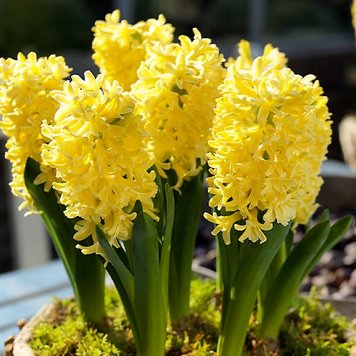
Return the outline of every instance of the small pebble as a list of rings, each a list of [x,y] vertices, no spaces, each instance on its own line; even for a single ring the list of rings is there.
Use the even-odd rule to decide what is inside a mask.
[[[349,281],[349,283],[352,287],[356,288],[356,270],[354,270],[351,274]]]
[[[13,344],[13,343],[15,339],[15,335],[10,335],[10,336],[6,338],[4,343],[5,345],[9,344]]]
[[[322,275],[318,275],[311,278],[311,281],[314,286],[321,287],[326,285],[327,283],[327,277]]]
[[[7,344],[6,346],[5,344],[4,355],[5,356],[13,356],[13,344]]]
[[[344,255],[342,251],[333,250],[329,250],[331,251],[327,251],[321,258],[319,262],[321,266],[326,266],[331,269],[335,269],[339,267],[343,266],[343,255]]]
[[[343,262],[345,266],[349,266],[354,268],[356,265],[356,256],[346,255],[343,258]]]
[[[13,356],[13,344],[16,336],[12,335],[6,338],[4,343],[5,345],[4,352],[4,356]]]
[[[337,285],[339,285],[345,281],[349,280],[350,277],[352,272],[352,269],[345,267],[339,267],[335,272],[335,280]]]
[[[338,291],[337,292],[332,294],[332,296],[336,299],[342,299],[347,297],[354,296],[356,295],[356,288],[352,287],[348,282],[343,282],[345,283],[342,283]]]
[[[356,259],[356,241],[354,242],[352,242],[345,246],[344,251],[346,255],[355,257]]]
[[[20,330],[26,325],[27,321],[26,319],[21,319],[17,321],[17,325]]]

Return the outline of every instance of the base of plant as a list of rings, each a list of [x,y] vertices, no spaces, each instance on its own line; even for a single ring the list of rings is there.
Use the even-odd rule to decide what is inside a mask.
[[[55,300],[56,309],[56,315],[52,315],[49,321],[39,324],[33,331],[33,338],[30,343],[36,355],[135,355],[135,347],[132,334],[121,303],[116,291],[108,288],[106,295],[107,318],[99,325],[89,325],[79,315],[77,305],[71,300]],[[247,336],[244,351],[245,355],[293,355],[297,356],[326,354],[331,355],[348,355],[352,346],[352,342],[347,340],[348,320],[336,313],[332,306],[321,304],[314,295],[306,299],[296,299],[283,324],[277,343],[271,343],[267,340],[260,340],[255,336],[258,325],[254,317],[250,320],[250,329]],[[192,281],[191,304],[191,314],[178,324],[169,326],[166,347],[166,355],[215,355],[219,332],[220,296],[215,293],[215,281],[195,279]]]

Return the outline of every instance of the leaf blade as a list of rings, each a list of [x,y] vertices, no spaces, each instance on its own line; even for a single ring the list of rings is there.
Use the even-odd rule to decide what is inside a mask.
[[[164,235],[162,241],[161,255],[160,262],[161,280],[164,308],[167,314],[168,308],[169,272],[171,247],[172,235],[174,220],[175,205],[174,202],[174,194],[168,183],[165,186],[165,192],[166,202],[165,206],[166,218],[164,230]]]
[[[305,270],[305,266],[309,265],[314,256],[326,240],[330,230],[330,222],[324,220],[308,230],[302,239],[298,244],[291,252],[284,263],[271,287],[268,291],[265,300],[267,306],[261,323],[260,334],[263,337],[269,337],[276,338],[281,324],[290,302],[297,290],[299,286],[301,278]]]
[[[135,298],[134,305],[138,326],[140,330],[140,340],[138,346],[138,353],[144,355],[163,355],[165,347],[166,325],[166,317],[163,303],[163,299],[161,285],[161,278],[159,258],[159,238],[155,222],[147,215],[143,212],[140,212],[135,220],[132,233],[132,245],[133,249]]]

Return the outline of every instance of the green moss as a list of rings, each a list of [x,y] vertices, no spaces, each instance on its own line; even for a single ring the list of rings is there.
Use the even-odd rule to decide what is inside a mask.
[[[92,355],[90,356],[113,355],[123,355],[123,353],[119,351],[119,349],[108,340],[108,336],[99,332],[93,329],[89,329],[83,337],[76,351],[76,355],[81,356],[85,356]]]
[[[36,355],[76,355],[80,356],[91,355],[129,355],[136,355],[132,333],[116,290],[108,289],[106,295],[107,318],[99,325],[88,325],[79,314],[78,309],[73,300],[57,301],[58,321],[51,320],[38,326],[34,332],[34,338],[31,344],[35,351]],[[331,305],[322,305],[315,296],[305,299],[297,299],[290,311],[281,330],[279,355],[305,356],[330,355],[348,355],[351,345],[346,339],[346,331],[349,325],[347,319],[337,314]],[[215,293],[215,282],[208,280],[193,279],[191,289],[191,314],[178,324],[169,325],[166,346],[168,356],[189,355],[216,355],[219,327],[220,296]],[[245,355],[273,355],[264,342],[256,338],[256,332],[258,325],[255,318],[251,318],[251,327],[247,337],[245,351]]]
[[[99,325],[90,325],[83,320],[75,303],[70,300],[56,301],[56,307],[57,313],[53,320],[48,323],[41,323],[34,331],[34,338],[31,343],[36,355],[76,355],[80,356],[89,355],[126,355],[133,354],[134,350],[133,336],[130,329],[122,306],[116,290],[108,287],[106,295],[106,302],[107,318]]]
[[[280,354],[285,355],[303,356],[308,355],[313,356],[330,355],[345,356],[349,355],[350,350],[352,343],[347,341],[346,332],[349,326],[347,318],[338,314],[330,304],[322,304],[314,294],[306,299],[300,299],[296,301],[287,316],[280,333],[280,342],[281,346],[285,351]],[[292,349],[294,353],[290,353]]]

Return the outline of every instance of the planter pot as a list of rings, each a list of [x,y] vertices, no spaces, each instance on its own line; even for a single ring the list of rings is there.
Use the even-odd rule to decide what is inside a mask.
[[[50,304],[42,307],[37,314],[30,319],[24,326],[19,333],[15,338],[12,345],[6,349],[8,350],[4,352],[4,356],[35,356],[34,352],[29,344],[29,342],[32,337],[32,330],[40,323],[49,319],[53,313],[55,308],[55,304]],[[354,314],[356,310],[356,300],[346,300],[342,301],[330,300],[323,300],[326,302],[330,302],[334,305],[337,310],[346,314],[347,315],[351,313]],[[356,345],[351,348],[350,356],[356,356]],[[348,337],[355,338],[356,334],[354,330],[350,330]]]
[[[32,332],[35,327],[40,323],[44,321],[49,320],[50,316],[54,314],[55,304],[49,304],[43,306],[30,320],[23,325],[21,325],[21,329],[14,339],[7,344],[4,352],[4,356],[35,356],[35,355],[29,343],[32,337]]]
[[[34,356],[35,354],[28,342],[32,339],[32,331],[41,321],[53,320],[56,313],[56,309],[58,304],[54,303],[45,306],[22,328],[11,344],[7,348],[6,356]],[[325,300],[333,303],[337,310],[354,318],[356,311],[356,301],[352,299],[350,300],[341,301],[329,300]],[[202,270],[194,266],[195,270],[199,269],[199,273],[203,276],[213,277],[211,274],[211,270]],[[355,338],[355,332],[350,331],[348,338]],[[356,346],[351,351],[350,355],[356,355]],[[189,325],[185,324],[185,328],[189,329]]]

